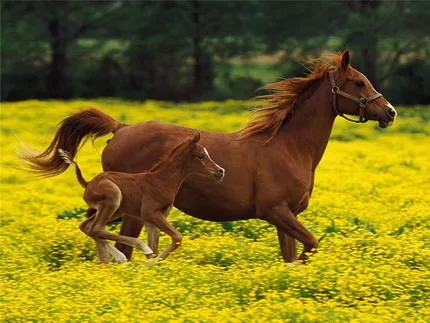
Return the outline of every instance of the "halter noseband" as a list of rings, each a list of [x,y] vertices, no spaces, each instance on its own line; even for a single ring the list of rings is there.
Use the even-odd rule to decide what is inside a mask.
[[[333,70],[328,72],[332,88],[331,90],[333,94],[333,107],[337,115],[342,117],[349,121],[357,123],[364,123],[368,121],[364,116],[364,112],[366,107],[368,103],[382,96],[383,95],[378,92],[371,96],[366,98],[362,97],[355,97],[345,92],[340,90],[336,84],[333,75]],[[359,120],[355,120],[347,117],[341,112],[338,111],[336,103],[336,94],[340,95],[346,98],[358,103],[360,108],[359,111]]]

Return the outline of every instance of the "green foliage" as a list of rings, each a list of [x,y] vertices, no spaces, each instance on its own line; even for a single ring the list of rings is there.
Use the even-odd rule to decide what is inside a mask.
[[[78,219],[82,218],[82,214],[87,210],[83,208],[76,208],[72,210],[66,210],[57,215],[56,219]]]
[[[223,100],[228,98],[251,99],[260,86],[279,78],[303,75],[299,64],[305,59],[316,57],[327,52],[335,52],[349,48],[354,51],[353,62],[393,104],[428,104],[430,100],[428,93],[428,60],[430,41],[429,36],[430,4],[425,1],[372,1],[362,0],[332,1],[137,1],[112,0],[103,2],[56,1],[45,2],[25,1],[5,1],[1,3],[1,32],[2,44],[1,99],[8,101],[31,98],[118,97],[139,100],[151,98],[167,100]],[[256,62],[249,63],[249,59],[280,52],[285,54],[276,62]]]

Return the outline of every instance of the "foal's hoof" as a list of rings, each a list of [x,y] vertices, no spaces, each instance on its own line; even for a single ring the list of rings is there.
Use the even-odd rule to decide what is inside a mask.
[[[120,263],[124,263],[127,262],[127,259],[125,255],[123,253],[122,255],[118,255],[118,256],[119,257],[115,258],[116,262]]]
[[[107,248],[110,254],[114,257],[115,261],[119,263],[123,263],[127,262],[127,259],[125,255],[115,247],[113,245],[107,244]]]
[[[156,258],[156,254],[152,253],[148,253],[150,254],[145,254],[146,258],[148,259],[152,259]]]

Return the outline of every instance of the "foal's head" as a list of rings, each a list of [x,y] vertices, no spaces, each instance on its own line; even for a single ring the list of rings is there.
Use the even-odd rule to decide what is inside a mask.
[[[207,149],[198,143],[200,139],[200,134],[201,133],[197,132],[193,139],[188,140],[188,145],[189,153],[186,162],[186,170],[187,174],[196,174],[201,175],[207,177],[215,177],[219,182],[223,179],[225,174],[225,170],[214,162],[209,155]]]
[[[186,175],[195,174],[207,177],[216,178],[219,182],[224,178],[225,170],[214,162],[209,155],[208,150],[198,143],[200,139],[200,133],[197,132],[194,137],[183,142],[177,146],[155,166],[151,169],[152,171],[158,168],[167,161],[177,160],[180,161],[184,168]]]
[[[341,95],[343,94],[337,95],[337,108],[340,113],[354,115],[358,115],[362,112],[365,119],[378,121],[381,128],[385,128],[393,124],[397,115],[396,111],[390,103],[381,95],[376,91],[368,79],[361,73],[349,64],[350,60],[349,52],[347,49],[342,55],[340,63],[334,71],[333,76],[337,90],[346,93],[355,98],[363,101],[359,103],[350,98]],[[363,105],[363,109],[360,112],[360,105]]]

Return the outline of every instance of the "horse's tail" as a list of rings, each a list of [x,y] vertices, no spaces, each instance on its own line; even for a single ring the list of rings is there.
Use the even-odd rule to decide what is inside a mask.
[[[75,167],[75,171],[77,179],[80,184],[83,188],[86,188],[88,184],[88,182],[83,178],[82,173],[78,165],[73,159],[69,152],[65,151],[62,149],[58,149],[58,153],[63,162],[69,165],[73,165]]]
[[[63,161],[58,151],[58,148],[68,152],[73,160],[80,146],[89,138],[93,140],[101,136],[109,134],[110,132],[114,133],[126,124],[120,123],[108,115],[97,109],[91,108],[72,114],[61,122],[53,140],[45,151],[34,154],[22,152],[18,155],[25,161],[29,169],[39,176],[44,177],[54,176],[60,174],[66,170],[69,165]]]

